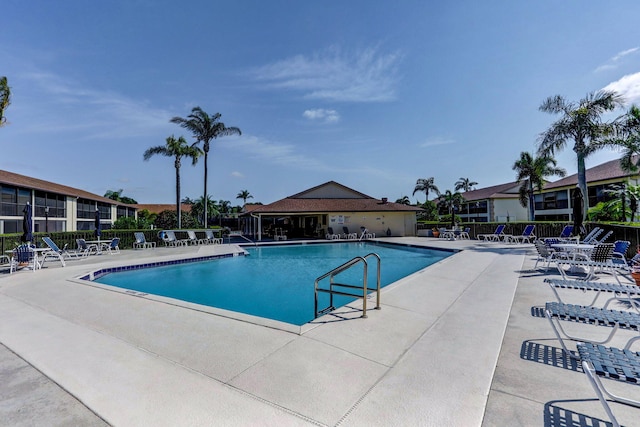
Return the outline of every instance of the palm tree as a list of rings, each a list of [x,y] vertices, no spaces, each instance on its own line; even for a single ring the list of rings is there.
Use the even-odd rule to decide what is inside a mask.
[[[564,149],[570,139],[574,141],[573,151],[577,154],[577,165],[578,185],[585,196],[584,213],[588,212],[588,204],[585,159],[594,152],[602,148],[602,141],[613,134],[614,127],[612,123],[603,122],[601,116],[606,112],[623,105],[623,100],[622,96],[612,91],[599,91],[588,95],[577,103],[567,101],[560,95],[550,97],[543,102],[539,108],[543,112],[562,115],[552,126],[540,135],[538,153],[542,156],[552,157],[556,151]]]
[[[600,146],[607,146],[617,148],[622,148],[622,156],[620,160],[621,169],[626,172],[636,172],[640,164],[640,127],[640,109],[637,105],[632,105],[628,112],[617,118],[614,124],[616,132],[613,136],[600,142]]]
[[[204,224],[204,214],[205,206],[204,199],[202,196],[196,200],[192,200],[191,211],[192,215],[197,218]],[[206,204],[209,217],[214,217],[219,214],[215,202],[208,195]]]
[[[405,205],[409,205],[411,204],[409,199],[406,195],[401,198],[396,200],[395,204],[396,203]]]
[[[0,127],[6,123],[6,118],[3,113],[10,104],[10,100],[11,94],[10,88],[8,85],[7,77],[3,76],[4,77],[0,77]]]
[[[178,228],[181,228],[182,221],[181,216],[180,189],[180,170],[182,157],[192,158],[192,165],[196,165],[198,158],[202,155],[202,151],[198,147],[190,146],[185,139],[181,136],[177,139],[172,135],[166,139],[166,146],[157,146],[149,148],[145,151],[143,156],[145,161],[147,161],[154,155],[158,154],[169,157],[175,157],[174,165],[176,172],[176,210]]]
[[[241,135],[240,129],[236,127],[226,127],[224,123],[220,122],[221,114],[219,113],[210,116],[198,106],[193,108],[190,115],[186,118],[174,117],[169,121],[178,124],[182,127],[191,131],[192,135],[197,141],[193,145],[197,145],[201,142],[203,143],[204,159],[204,200],[208,195],[207,189],[208,167],[208,155],[210,148],[210,142],[215,138],[231,135]],[[207,204],[204,204],[204,226],[207,227],[207,221],[208,213]]]
[[[243,201],[243,205],[245,205],[248,198],[253,198],[253,197],[249,192],[248,190],[243,190],[237,194],[236,198],[238,199],[242,199]]]
[[[535,157],[531,154],[527,152],[521,152],[520,159],[515,162],[512,169],[517,172],[516,181],[521,184],[519,190],[519,194],[520,204],[524,207],[529,207],[529,220],[533,221],[535,217],[534,191],[541,191],[545,183],[545,177],[555,175],[561,177],[566,176],[566,171],[562,168],[557,167],[556,159],[545,156]]]
[[[446,190],[445,193],[441,194],[439,197],[438,205],[447,209],[451,216],[451,227],[453,228],[455,225],[455,211],[466,201],[460,192],[451,192],[450,190]]]
[[[425,202],[428,201],[428,196],[430,191],[434,191],[435,193],[439,195],[439,189],[435,186],[433,177],[425,179],[418,179],[412,195],[415,195],[416,192],[425,192],[426,198]]]
[[[112,190],[107,190],[104,196],[105,197],[122,203],[129,204],[137,204],[137,201],[131,198],[126,196],[122,196],[123,190],[124,189],[120,189],[116,191]]]
[[[461,177],[455,184],[455,191],[462,190],[466,191],[467,192],[473,189],[471,188],[479,183],[471,181],[470,180],[469,178],[463,178]]]

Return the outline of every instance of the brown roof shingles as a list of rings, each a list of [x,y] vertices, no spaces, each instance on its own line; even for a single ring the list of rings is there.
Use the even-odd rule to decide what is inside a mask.
[[[107,203],[114,205],[127,206],[133,207],[133,205],[129,205],[119,202],[79,189],[31,177],[18,174],[3,170],[0,170],[0,184],[5,183],[14,186],[60,194],[62,195],[82,198]]]
[[[389,202],[385,203],[376,199],[312,199],[308,198],[302,199],[286,198],[267,205],[263,205],[252,211],[252,213],[303,213],[346,212],[362,212],[385,211],[389,212],[406,211],[421,211],[422,209],[418,207]]]

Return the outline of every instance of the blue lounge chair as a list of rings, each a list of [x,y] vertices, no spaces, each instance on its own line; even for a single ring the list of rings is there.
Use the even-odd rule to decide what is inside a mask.
[[[102,250],[105,250],[111,255],[120,253],[119,246],[119,242],[120,238],[116,237],[114,238],[113,238],[109,244],[102,244]]]
[[[64,268],[65,264],[64,257],[64,252],[54,243],[50,237],[43,237],[42,240],[51,250],[43,253],[42,265],[49,258],[53,258],[58,259],[61,263]]]
[[[326,239],[329,240],[339,240],[341,236],[338,234],[334,233],[333,229],[332,227],[328,227],[327,230]]]
[[[499,241],[505,238],[506,235],[504,233],[505,225],[503,224],[499,224],[493,234],[480,234],[477,236],[478,240],[491,241]]]
[[[532,241],[535,241],[536,237],[533,233],[535,229],[535,225],[529,225],[526,226],[521,236],[510,236],[504,239],[508,242],[519,243],[525,243],[525,241],[528,243],[532,243]]]

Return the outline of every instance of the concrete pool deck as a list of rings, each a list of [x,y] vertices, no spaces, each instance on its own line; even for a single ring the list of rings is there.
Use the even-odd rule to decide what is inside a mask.
[[[230,245],[140,250],[69,261],[65,269],[51,261],[43,271],[0,275],[0,421],[9,425],[243,425],[309,425],[532,426],[597,425],[607,419],[582,370],[564,366],[555,356],[559,347],[546,320],[532,315],[532,307],[554,299],[543,278],[554,274],[531,270],[535,261],[533,246],[417,238],[388,238],[383,240],[464,250],[383,290],[381,310],[371,310],[367,319],[358,318],[357,303],[335,315],[323,317],[320,322],[298,334],[128,294],[77,283],[74,278],[99,268],[151,260],[198,256],[233,249]],[[613,409],[622,424],[634,425],[640,417],[640,410],[613,403]],[[601,336],[609,332],[607,328],[576,325],[576,330]],[[637,396],[640,387],[608,381],[628,395]],[[578,303],[585,295],[569,290]]]

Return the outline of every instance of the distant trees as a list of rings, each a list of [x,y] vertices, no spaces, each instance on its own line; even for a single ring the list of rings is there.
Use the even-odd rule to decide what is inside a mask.
[[[169,121],[177,124],[191,132],[196,141],[193,145],[196,146],[201,142],[203,143],[204,161],[204,200],[208,197],[207,187],[208,169],[208,155],[210,148],[210,142],[214,139],[225,136],[232,135],[241,135],[240,129],[236,127],[226,127],[224,123],[220,122],[221,114],[219,113],[210,116],[198,106],[193,108],[190,115],[185,118],[179,117],[174,117]],[[208,213],[207,204],[204,204],[204,226],[207,227],[207,221]]]
[[[538,151],[539,156],[552,157],[556,152],[565,148],[569,141],[573,141],[573,149],[577,157],[577,166],[578,184],[584,195],[588,195],[587,188],[585,159],[591,154],[604,146],[603,141],[613,135],[614,127],[612,123],[602,122],[602,115],[624,104],[622,96],[612,91],[599,91],[590,94],[576,103],[567,101],[560,94],[547,98],[540,106],[538,110],[552,114],[560,114],[560,118],[548,129],[540,135]],[[588,197],[585,197],[585,216],[588,209]]]
[[[396,200],[395,204],[396,203],[406,205],[410,205],[411,203],[409,197],[405,195],[401,198]]]
[[[112,200],[127,204],[135,204],[139,203],[135,200],[131,198],[124,196],[122,196],[123,189],[120,189],[116,191],[114,190],[107,190],[107,192],[103,196]]]
[[[4,114],[6,109],[10,105],[11,95],[11,91],[8,85],[7,77],[3,75],[0,79],[0,127],[7,123],[6,118]]]
[[[446,190],[445,193],[440,194],[438,199],[438,205],[449,212],[451,223],[452,229],[455,224],[455,212],[460,209],[461,205],[466,201],[460,192],[451,192],[450,190]]]
[[[180,175],[181,159],[184,157],[192,159],[192,165],[196,164],[198,159],[203,153],[198,147],[190,146],[182,136],[177,139],[172,135],[166,139],[166,145],[151,147],[145,151],[143,156],[145,161],[149,160],[153,156],[158,154],[169,157],[174,157],[174,165],[176,172],[176,209],[177,227],[182,229],[180,194]]]

